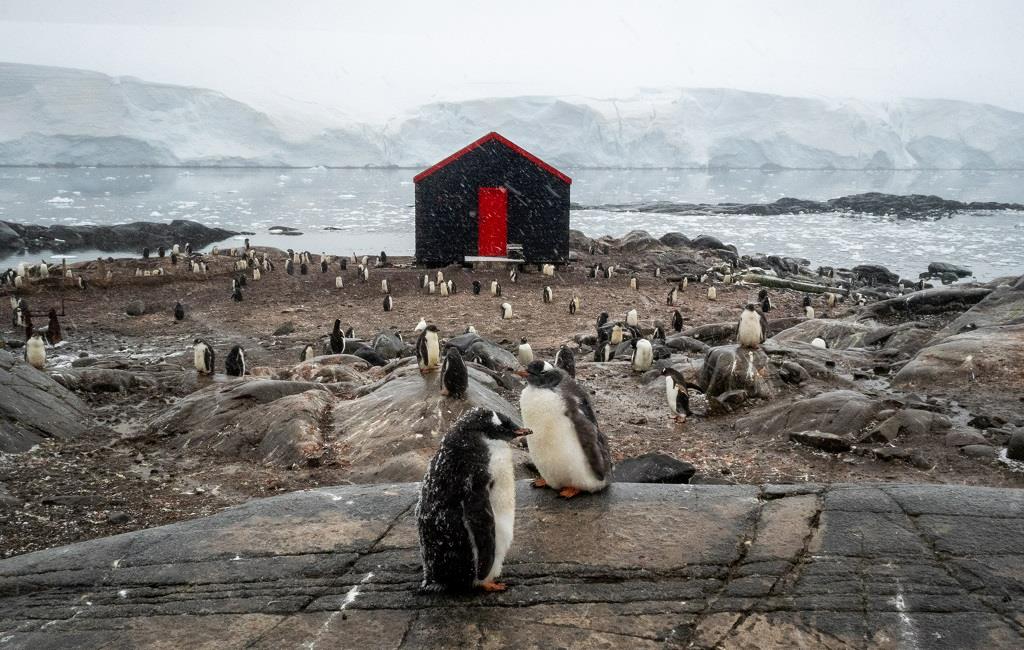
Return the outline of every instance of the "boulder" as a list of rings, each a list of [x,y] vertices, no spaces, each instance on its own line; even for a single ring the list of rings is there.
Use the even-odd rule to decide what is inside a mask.
[[[74,367],[56,370],[51,374],[56,381],[70,390],[93,393],[108,392],[127,392],[139,389],[152,389],[160,384],[159,379],[174,380],[179,378],[181,372],[153,373],[138,371],[91,367]]]
[[[674,248],[679,247],[691,247],[692,244],[690,239],[682,233],[674,232],[670,232],[663,235],[659,240],[663,245]]]
[[[851,270],[854,276],[871,285],[896,285],[900,277],[883,266],[874,264],[865,264],[853,267]]]
[[[645,231],[639,230],[635,230],[629,232],[619,240],[616,249],[624,253],[634,254],[643,252],[664,250],[665,246],[658,240]]]
[[[293,333],[295,330],[295,325],[293,321],[287,321],[276,328],[273,333],[273,336],[284,336]]]
[[[1024,462],[1024,431],[1018,431],[1012,435],[1007,446],[1007,457],[1012,460]]]
[[[667,337],[664,344],[675,351],[704,354],[710,349],[710,346],[701,341],[680,333]]]
[[[1015,398],[1021,391],[1020,368],[1024,367],[1024,324],[979,328],[951,336],[934,345],[924,348],[896,374],[893,382],[895,386],[932,388],[937,387],[960,388],[965,384],[974,384],[987,390],[1002,389]]]
[[[700,234],[689,243],[691,248],[700,249],[707,249],[716,250],[729,248],[722,241],[715,237],[708,235]]]
[[[712,348],[705,356],[699,382],[708,397],[717,397],[732,390],[743,390],[750,398],[771,398],[774,394],[768,357],[762,349],[748,349],[733,345]]]
[[[972,330],[986,327],[1010,325],[1024,323],[1024,290],[1016,289],[1004,285],[997,288],[982,299],[965,312],[934,334],[931,343],[937,343],[951,336]]]
[[[901,436],[911,436],[943,433],[951,429],[952,423],[946,416],[926,410],[907,408],[897,412],[872,429],[863,437],[861,441],[884,442],[891,442]]]
[[[141,300],[135,300],[128,303],[125,308],[125,313],[130,316],[140,316],[144,314],[146,308],[145,303]]]
[[[881,403],[855,391],[842,390],[823,393],[809,399],[802,398],[762,409],[755,415],[737,420],[735,430],[755,435],[787,435],[792,432],[817,431],[847,436],[855,436],[875,419],[876,415],[882,408]]]
[[[518,368],[519,364],[517,359],[513,354],[491,342],[481,338],[470,346],[468,352],[465,356],[471,360],[479,360],[480,364],[490,369],[498,371],[509,370],[514,370]]]
[[[966,456],[978,459],[995,459],[999,454],[998,449],[992,446],[984,444],[973,444],[960,447],[960,452]]]
[[[854,322],[828,319],[809,319],[794,325],[773,336],[773,340],[780,343],[799,342],[810,344],[815,338],[820,338],[825,341],[829,349],[845,349],[853,347],[863,347],[865,343],[865,337],[873,330],[869,326]]]
[[[789,433],[789,439],[800,444],[830,453],[842,453],[851,450],[851,443],[844,438],[836,434],[817,431],[802,431]]]
[[[685,484],[696,473],[696,468],[691,464],[674,458],[666,454],[655,452],[651,452],[637,457],[629,458],[615,464],[612,473],[612,481],[628,483],[652,483]]]
[[[988,444],[988,440],[981,434],[974,431],[957,430],[951,431],[944,436],[944,443],[949,446],[956,447],[961,447],[969,445],[983,445]]]
[[[487,408],[506,414],[515,422],[520,422],[518,410],[494,392],[481,384],[471,372],[465,399],[453,399],[440,395],[440,373],[436,371],[422,376],[416,366],[407,366],[398,369],[374,390],[357,399],[336,402],[332,415],[334,435],[339,443],[339,452],[350,469],[349,478],[355,482],[375,483],[393,481],[420,481],[443,435],[457,418],[473,407]]]
[[[734,341],[736,337],[737,322],[723,322],[721,323],[712,323],[685,329],[680,333],[684,336],[712,345],[721,345]]]
[[[0,350],[0,452],[10,453],[23,452],[47,438],[71,439],[83,433],[89,425],[90,414],[87,406],[77,397],[44,372],[38,370],[11,353]]]
[[[928,266],[928,273],[934,276],[941,276],[947,274],[952,274],[959,278],[971,277],[974,273],[969,269],[948,263],[940,262],[931,262]]]
[[[993,289],[985,286],[964,286],[926,289],[870,304],[862,311],[862,317],[904,315],[924,315],[942,313],[952,311],[965,311],[992,293]]]
[[[372,341],[371,345],[376,352],[386,359],[396,359],[405,356],[406,348],[406,344],[399,337],[395,331],[389,330],[382,330]]]

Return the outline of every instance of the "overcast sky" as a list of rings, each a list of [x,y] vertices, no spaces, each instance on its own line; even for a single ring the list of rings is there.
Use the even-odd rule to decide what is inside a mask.
[[[293,0],[0,0],[0,60],[81,68],[154,81],[211,88],[269,111],[300,101],[312,111],[329,110],[361,119],[380,119],[427,101],[518,94],[624,96],[637,87],[725,87],[793,95],[855,97],[874,100],[908,96],[965,99],[1024,111],[1024,0],[771,0],[686,2],[511,0],[504,2]]]

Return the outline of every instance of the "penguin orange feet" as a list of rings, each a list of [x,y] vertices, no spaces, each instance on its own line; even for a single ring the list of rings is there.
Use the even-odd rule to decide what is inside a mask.
[[[481,588],[486,592],[492,593],[505,591],[507,588],[507,584],[490,581],[492,582],[485,582],[481,584]]]
[[[547,486],[546,480],[542,478],[535,478],[531,484],[533,488],[542,488]]]
[[[559,492],[559,496],[567,499],[572,498],[579,494],[582,491],[578,488],[572,487],[565,487]]]

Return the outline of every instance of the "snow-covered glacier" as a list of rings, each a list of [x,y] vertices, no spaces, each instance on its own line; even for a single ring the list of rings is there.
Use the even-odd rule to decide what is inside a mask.
[[[160,84],[86,71],[16,64],[0,64],[0,165],[115,165],[390,166],[418,167],[430,164],[494,129],[555,164],[567,167],[688,167],[787,169],[1024,169],[1024,114],[984,104],[938,99],[901,99],[884,103],[845,99],[801,98],[723,89],[646,89],[624,98],[532,96],[432,103],[398,115],[382,117],[379,123],[337,123],[301,137],[283,126],[289,116],[269,115],[212,90]]]

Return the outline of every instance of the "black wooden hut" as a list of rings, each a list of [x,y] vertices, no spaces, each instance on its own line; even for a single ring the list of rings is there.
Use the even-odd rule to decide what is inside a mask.
[[[481,258],[506,259],[512,251],[521,249],[523,260],[532,263],[566,263],[569,255],[569,211],[571,178],[497,133],[491,132],[415,176],[415,252],[417,263],[428,266],[477,261]]]

